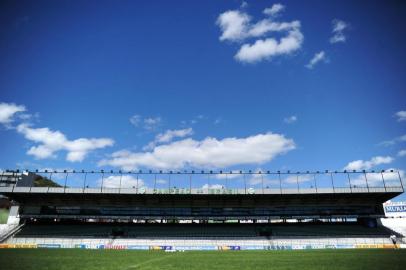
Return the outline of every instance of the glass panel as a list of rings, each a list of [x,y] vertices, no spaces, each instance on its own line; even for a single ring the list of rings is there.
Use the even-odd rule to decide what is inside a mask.
[[[349,188],[350,186],[349,177],[347,173],[341,172],[335,172],[333,173],[332,174],[333,180],[335,188]]]
[[[144,187],[148,189],[153,189],[155,185],[155,181],[156,177],[154,173],[142,173],[138,174],[138,188]]]
[[[189,174],[172,173],[174,174],[170,174],[170,182],[168,186],[170,186],[172,194],[174,192],[176,193],[180,191],[182,189],[188,189],[190,185],[190,179],[188,175]]]
[[[209,174],[208,179],[208,187],[209,189],[219,191],[225,188],[225,186],[228,181],[227,179],[226,181],[226,174],[212,173],[214,174]]]
[[[62,185],[63,185],[63,181],[57,181],[57,179],[52,180],[52,172],[35,172],[37,173],[29,174],[26,177],[24,173],[22,177],[22,182],[27,182],[23,180],[26,178],[24,177],[30,178],[31,176],[33,177],[31,185],[33,187],[56,187]],[[28,182],[23,185],[28,184],[29,180]]]
[[[75,173],[69,172],[63,176],[67,177],[66,178],[66,187],[69,188],[83,188],[84,186],[84,177],[85,173]]]
[[[84,175],[84,184],[85,188],[101,188],[102,181],[104,181],[104,180],[100,172],[86,172]]]
[[[288,189],[292,191],[293,192],[297,192],[299,187],[298,184],[298,175],[293,173],[283,174],[281,172],[281,181],[282,189]]]
[[[298,177],[299,189],[302,190],[304,189],[308,191],[312,191],[315,192],[316,190],[316,183],[314,175],[312,174],[302,173],[304,174],[299,174]]]
[[[240,188],[244,186],[244,179],[243,174],[241,174],[238,172],[232,172],[234,173],[229,174],[231,173],[222,174],[225,175],[224,182],[225,188],[230,189],[235,189],[233,190]]]
[[[160,173],[156,174],[156,181],[155,188],[163,192],[164,191],[168,191],[169,187],[169,174],[163,173]]]
[[[208,189],[208,184],[209,174],[205,174],[200,172],[198,173],[195,172],[195,173],[191,175],[192,179],[192,189],[197,190]]]
[[[264,187],[264,181],[263,174],[253,173],[249,173],[245,175],[246,180],[245,178],[247,188],[247,192],[249,193],[248,190],[252,189],[257,190],[258,190],[260,194],[262,190],[263,185]]]
[[[265,174],[263,175],[264,179],[264,188],[267,190],[280,191],[280,184],[278,174]]]
[[[366,177],[368,182],[369,187],[376,187],[383,188],[384,186],[383,177],[382,179],[382,174],[379,172],[368,172],[370,173],[366,173]]]
[[[401,187],[401,184],[398,172],[392,171],[394,172],[388,171],[382,173],[384,178],[386,187]]]
[[[115,188],[119,189],[119,188],[124,186],[126,185],[130,187],[135,186],[136,182],[136,180],[134,176],[129,175],[125,175],[118,173],[117,172],[113,173],[108,172],[103,174],[103,188],[109,188],[107,189]]]
[[[332,188],[333,190],[333,185],[331,173],[317,173],[312,175],[315,177],[316,181],[315,185],[316,185],[318,190],[323,191],[321,190],[331,191]]]
[[[365,174],[361,172],[353,172],[348,174],[350,178],[351,186],[353,188],[366,188],[367,186],[366,177],[365,179]]]

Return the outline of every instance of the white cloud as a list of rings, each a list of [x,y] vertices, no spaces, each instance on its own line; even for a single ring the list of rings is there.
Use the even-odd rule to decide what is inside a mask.
[[[168,130],[163,133],[157,135],[156,138],[156,142],[160,143],[164,143],[172,141],[175,138],[181,138],[192,135],[193,133],[193,129],[191,128],[186,128],[188,129],[172,130]]]
[[[322,62],[320,61],[326,62],[326,55],[324,51],[319,51],[321,52],[316,53],[310,61],[305,67],[309,69],[313,69],[313,68],[317,63]]]
[[[336,19],[332,21],[332,32],[333,36],[330,39],[330,43],[335,43],[344,42],[346,41],[346,37],[344,34],[344,30],[348,28],[349,24],[341,20]]]
[[[219,39],[222,41],[241,42],[249,38],[256,38],[264,36],[274,32],[286,32],[287,34],[278,40],[276,37],[267,37],[263,39],[259,39],[252,43],[246,43],[242,45],[237,53],[234,57],[237,61],[252,63],[264,60],[268,60],[275,56],[292,53],[300,48],[303,42],[304,37],[300,30],[301,25],[300,21],[284,22],[276,22],[271,18],[262,19],[255,23],[251,23],[251,17],[245,12],[238,10],[229,10],[219,15],[216,23],[220,28],[222,33]],[[276,4],[271,8],[263,10],[268,15],[276,15],[284,8],[281,4]]]
[[[254,44],[244,44],[240,49],[235,56],[235,59],[241,62],[252,63],[264,60],[270,60],[272,57],[285,54],[289,54],[297,50],[301,47],[303,40],[303,36],[299,29],[294,29],[289,31],[288,35],[280,39],[280,42],[274,38],[261,39],[257,40]]]
[[[13,120],[14,115],[19,112],[23,112],[27,110],[26,109],[25,106],[21,105],[17,105],[13,103],[6,103],[2,102],[4,103],[0,103],[0,124],[4,124],[5,125],[11,123]]]
[[[281,22],[274,22],[268,19],[263,19],[255,24],[251,26],[251,27],[247,33],[248,38],[249,37],[259,37],[264,35],[269,32],[278,32],[287,31],[298,30],[301,26],[300,22],[298,21],[286,22],[279,23]]]
[[[271,8],[267,8],[263,10],[263,13],[267,15],[274,16],[278,15],[279,13],[285,9],[285,6],[279,3],[275,4],[273,4]]]
[[[151,117],[149,118],[145,118],[144,121],[144,129],[151,131],[156,130],[160,125],[162,120],[161,117]]]
[[[397,117],[397,121],[406,121],[406,111],[400,111],[396,113],[395,112],[395,117]]]
[[[376,156],[367,161],[361,160],[356,160],[349,163],[344,167],[344,170],[367,170],[379,165],[383,164],[387,164],[391,163],[394,159],[392,157],[388,156]]]
[[[222,121],[222,119],[220,118],[216,118],[213,123],[216,125],[220,124]]]
[[[400,157],[402,157],[406,156],[406,149],[402,149],[404,150],[400,150],[397,155]]]
[[[394,145],[401,142],[406,142],[406,134],[401,136],[400,136],[391,140],[384,141],[380,143],[379,144],[379,145],[388,146]]]
[[[222,34],[219,39],[222,41],[228,40],[231,41],[238,41],[246,38],[246,33],[249,26],[250,19],[251,19],[249,15],[243,12],[236,10],[229,10],[219,15],[217,21],[217,25],[222,29]]]
[[[112,154],[110,159],[101,160],[98,165],[102,166],[107,165],[122,168],[126,170],[131,170],[142,167],[146,167],[162,169],[177,169],[190,166],[191,167],[218,168],[246,164],[261,164],[270,161],[277,156],[285,153],[296,148],[293,140],[285,138],[282,134],[265,133],[243,138],[231,138],[219,139],[208,137],[200,141],[194,140],[190,138],[157,146],[149,152],[138,152],[120,151]]]
[[[71,162],[82,161],[90,151],[114,145],[114,140],[107,138],[81,138],[74,140],[68,140],[62,132],[58,131],[53,131],[48,128],[33,128],[26,124],[21,124],[17,126],[17,131],[25,136],[26,139],[40,144],[32,147],[28,150],[27,154],[32,155],[39,159],[55,157],[55,152],[62,150],[68,151],[67,152],[66,160]]]
[[[98,182],[99,186],[103,181],[103,187],[106,188],[120,188],[120,180],[121,182],[121,188],[137,188],[146,187],[144,182],[141,178],[137,180],[137,178],[130,175],[121,175],[123,176],[117,175],[113,175],[115,176],[109,176],[103,179],[103,180],[99,179]]]
[[[146,146],[142,149],[144,150],[148,150],[152,149],[158,144],[171,142],[173,139],[178,138],[183,138],[189,136],[193,134],[193,129],[191,128],[185,128],[187,129],[173,130],[167,130],[163,133],[156,135],[155,140],[151,142]]]
[[[291,124],[297,121],[298,120],[297,116],[294,115],[284,118],[284,122],[288,124]]]
[[[141,122],[142,118],[140,115],[135,115],[131,116],[129,120],[131,124],[132,124],[137,127],[138,127]]]
[[[138,127],[143,126],[141,127],[148,131],[153,131],[157,129],[161,124],[162,120],[161,117],[150,117],[144,118],[140,115],[136,114],[136,115],[131,116],[129,120],[131,124],[135,126],[136,127]]]

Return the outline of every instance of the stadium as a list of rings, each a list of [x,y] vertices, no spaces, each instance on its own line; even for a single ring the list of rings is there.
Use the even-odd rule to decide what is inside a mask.
[[[0,270],[129,270],[133,269],[198,270],[360,270],[404,269],[406,264],[406,92],[406,26],[406,1],[393,0],[353,1],[286,1],[215,0],[209,1],[58,0],[1,0],[0,8]]]
[[[170,251],[203,250],[276,250],[305,249],[404,248],[406,231],[402,224],[403,218],[399,213],[394,223],[384,213],[404,212],[404,206],[382,204],[404,192],[400,174],[395,171],[298,172],[236,171],[167,171],[108,172],[64,171],[7,171],[2,174],[0,193],[11,202],[7,224],[2,226],[0,248],[70,248],[93,249],[159,250]],[[255,186],[249,179],[257,179]]]

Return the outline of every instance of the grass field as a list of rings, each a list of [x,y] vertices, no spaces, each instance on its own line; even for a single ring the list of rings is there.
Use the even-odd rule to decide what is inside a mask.
[[[0,263],[1,269],[7,270],[22,269],[26,270],[33,269],[39,270],[46,269],[90,269],[105,270],[136,269],[194,269],[198,270],[207,269],[272,269],[285,270],[289,269],[302,270],[327,269],[331,270],[340,269],[403,269],[406,264],[406,250],[302,250],[280,251],[198,251],[167,253],[160,251],[97,250],[63,249],[2,249],[0,253]]]

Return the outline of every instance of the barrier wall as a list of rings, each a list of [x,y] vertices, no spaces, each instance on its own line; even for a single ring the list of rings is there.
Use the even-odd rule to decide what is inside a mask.
[[[201,251],[214,250],[227,251],[250,250],[293,250],[326,249],[389,249],[406,248],[406,244],[355,244],[323,245],[319,244],[311,245],[289,245],[251,246],[253,245],[247,246],[157,246],[135,245],[102,245],[92,246],[85,244],[77,244],[72,246],[57,244],[0,244],[0,249],[3,248],[69,248],[92,249],[104,249],[127,250],[149,250],[172,251]]]

